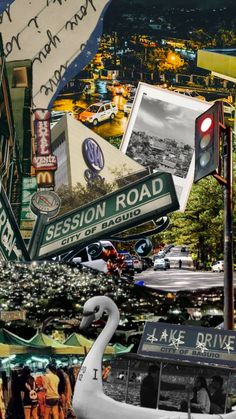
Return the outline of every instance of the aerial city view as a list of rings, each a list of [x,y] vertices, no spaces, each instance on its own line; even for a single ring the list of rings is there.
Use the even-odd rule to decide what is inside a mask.
[[[37,0],[2,0],[0,4],[1,98],[0,127],[1,135],[0,164],[0,419],[112,419],[148,418],[177,419],[236,419],[236,347],[235,318],[236,245],[233,230],[235,226],[236,122],[236,8],[234,0],[73,0]]]

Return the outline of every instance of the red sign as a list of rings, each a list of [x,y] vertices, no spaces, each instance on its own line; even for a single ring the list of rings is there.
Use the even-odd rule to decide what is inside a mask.
[[[37,150],[37,154],[42,156],[47,156],[51,154],[51,145],[50,120],[40,120],[36,121],[36,132]]]
[[[54,155],[49,155],[47,156],[34,156],[33,159],[32,163],[35,169],[38,170],[57,170],[57,157]]]

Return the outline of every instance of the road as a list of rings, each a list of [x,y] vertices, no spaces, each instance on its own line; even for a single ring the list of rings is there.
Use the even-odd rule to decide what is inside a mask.
[[[97,81],[90,80],[94,85],[94,93],[89,97],[85,97],[84,93],[79,95],[81,96],[73,99],[72,97],[64,98],[58,98],[54,104],[53,109],[57,111],[68,111],[73,112],[74,117],[77,119],[80,112],[85,109],[91,104],[95,102],[106,100],[110,100],[114,101],[117,105],[118,109],[118,113],[113,121],[108,120],[98,124],[96,127],[90,126],[88,127],[90,128],[99,135],[104,138],[113,137],[120,137],[124,134],[128,121],[128,117],[124,115],[124,105],[127,100],[121,94],[117,95],[112,95],[108,92],[107,87],[107,80],[95,80]],[[208,92],[204,89],[202,92],[207,100],[214,100],[222,95],[216,91],[214,92]],[[227,118],[227,122],[233,127],[233,120],[229,122]],[[197,90],[201,93],[201,89],[194,89]]]
[[[154,271],[153,268],[147,270],[135,275],[135,282],[144,281],[144,285],[152,288],[161,290],[170,291],[191,290],[202,289],[206,289],[212,287],[223,287],[224,279],[224,273],[216,273],[199,271],[195,271],[184,269],[174,269]],[[236,287],[236,272],[234,272],[234,283]]]

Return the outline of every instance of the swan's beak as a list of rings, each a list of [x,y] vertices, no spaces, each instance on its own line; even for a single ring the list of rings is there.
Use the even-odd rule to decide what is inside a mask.
[[[87,313],[83,313],[83,317],[81,321],[80,326],[79,328],[81,329],[85,329],[90,326],[90,325],[95,319],[95,313],[93,312],[85,312]]]

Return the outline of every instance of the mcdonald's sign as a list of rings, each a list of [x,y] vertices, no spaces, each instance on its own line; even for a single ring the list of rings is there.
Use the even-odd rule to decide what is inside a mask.
[[[37,183],[39,188],[42,187],[53,187],[55,186],[54,177],[54,172],[52,171],[38,171],[37,174],[36,179],[37,177]]]

